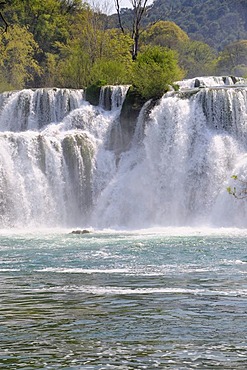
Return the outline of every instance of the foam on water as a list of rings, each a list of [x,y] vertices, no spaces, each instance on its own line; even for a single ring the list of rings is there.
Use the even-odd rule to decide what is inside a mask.
[[[70,292],[87,293],[95,295],[147,295],[156,294],[187,295],[196,295],[204,297],[216,296],[239,297],[247,297],[247,289],[231,290],[219,290],[197,289],[171,288],[140,288],[116,287],[110,287],[88,286],[63,286],[62,288],[52,287],[51,288],[35,289],[32,291],[47,292],[59,292],[63,291],[66,292]]]

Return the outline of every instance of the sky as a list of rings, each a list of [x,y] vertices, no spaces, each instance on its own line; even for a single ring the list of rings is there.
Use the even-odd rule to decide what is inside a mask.
[[[109,9],[109,13],[113,13],[117,12],[115,10],[114,4],[115,4],[114,0],[86,0],[90,5],[95,4],[100,6],[106,3],[110,6],[109,7],[107,6]],[[122,8],[127,7],[131,7],[131,1],[129,0],[119,0],[120,6]],[[153,0],[148,0],[147,4],[149,5],[152,4]]]

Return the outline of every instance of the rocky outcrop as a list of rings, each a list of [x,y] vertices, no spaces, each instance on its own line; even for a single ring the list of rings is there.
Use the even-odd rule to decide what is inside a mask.
[[[74,230],[70,233],[73,234],[79,234],[77,235],[82,234],[88,234],[91,232],[89,230],[83,229],[84,230],[77,229],[79,230]]]
[[[130,88],[128,92],[125,100],[123,104],[120,116],[120,123],[122,139],[122,144],[121,151],[128,150],[134,133],[138,117],[142,108],[145,103],[145,99],[140,96],[136,91]]]

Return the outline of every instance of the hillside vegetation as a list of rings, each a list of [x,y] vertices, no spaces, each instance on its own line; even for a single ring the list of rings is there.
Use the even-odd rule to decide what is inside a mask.
[[[247,4],[246,0],[154,0],[152,5],[145,20],[145,25],[161,20],[169,20],[174,22],[180,27],[194,40],[205,42],[217,50],[221,50],[228,44],[241,39],[247,39]],[[125,8],[125,20],[128,24],[128,18],[131,18],[131,11]]]
[[[0,37],[1,58],[0,63],[0,91],[30,87],[62,87],[77,88],[98,87],[105,84],[130,84],[146,99],[160,96],[175,81],[184,77],[194,77],[199,75],[226,74],[242,76],[247,75],[247,40],[245,19],[246,7],[244,1],[236,0],[234,8],[229,0],[208,1],[204,0],[156,0],[152,6],[148,8],[142,23],[140,33],[139,48],[136,60],[132,58],[133,39],[130,34],[134,15],[131,9],[121,9],[124,31],[120,29],[116,15],[107,16],[103,9],[92,9],[87,3],[80,0],[7,0],[2,12],[8,24],[8,31],[4,32],[4,22],[0,23],[2,30]]]

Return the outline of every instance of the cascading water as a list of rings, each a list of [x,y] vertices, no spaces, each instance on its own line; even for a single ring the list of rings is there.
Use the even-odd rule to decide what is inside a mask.
[[[79,90],[57,89],[52,89],[23,90],[21,91],[4,93],[0,95],[0,131],[13,131],[13,132],[29,130],[38,130],[47,125],[53,122],[60,122],[69,113],[80,106],[83,100],[84,95],[83,90]]]
[[[108,85],[102,87],[100,92],[99,103],[99,104],[103,109],[108,110],[115,110],[122,106],[124,100],[128,89],[129,87],[128,85],[122,86],[118,86]]]
[[[247,103],[247,88],[233,88],[213,87],[166,94],[152,111],[148,122],[139,121],[136,128],[136,132],[144,132],[142,140],[135,140],[135,134],[131,149],[127,152],[122,154],[118,169],[113,179],[101,194],[95,212],[95,219],[100,227],[124,227],[175,226],[190,225],[245,226],[247,222],[245,217],[247,209],[246,204],[229,196],[226,191],[229,179],[233,173],[247,175],[245,159],[246,143]]]
[[[106,113],[101,108],[95,108],[83,100],[83,91],[60,89],[38,89],[2,94],[1,99],[0,128],[0,223],[0,227],[47,226],[60,226],[79,225],[87,223],[93,202],[93,177],[95,157],[100,149],[102,141],[114,118],[118,112]]]
[[[186,79],[182,81],[178,81],[177,83],[180,87],[181,88],[186,89],[191,89],[195,87],[202,87],[229,86],[237,85],[246,84],[246,79],[240,77],[228,76],[208,76],[206,77],[199,77],[188,79]]]
[[[245,201],[237,200],[227,194],[226,189],[232,174],[247,176],[246,136],[247,112],[247,88],[241,86],[188,89],[190,82],[181,82],[184,90],[167,93],[148,115],[146,104],[140,114],[130,148],[121,154],[118,146],[121,139],[120,111],[128,87],[110,87],[110,94],[103,89],[99,107],[93,107],[83,99],[83,91],[62,89],[42,89],[5,93],[0,96],[0,227],[51,226],[77,226],[141,228],[152,226],[182,226],[186,225],[247,226],[247,207]],[[105,107],[106,94],[110,96],[111,104]]]

